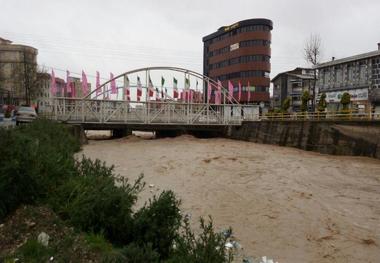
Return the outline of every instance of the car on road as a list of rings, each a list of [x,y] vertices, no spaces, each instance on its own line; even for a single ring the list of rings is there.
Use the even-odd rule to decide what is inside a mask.
[[[16,112],[16,124],[23,123],[29,123],[36,119],[37,118],[37,114],[34,108],[32,107],[26,106],[22,106],[18,108]]]

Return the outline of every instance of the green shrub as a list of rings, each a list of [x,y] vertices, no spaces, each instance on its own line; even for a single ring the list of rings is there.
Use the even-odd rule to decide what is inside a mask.
[[[318,111],[320,112],[324,112],[327,106],[326,98],[326,94],[324,93],[322,93],[319,100],[318,105]]]
[[[92,233],[88,233],[90,234],[86,234],[85,237],[86,242],[92,250],[97,252],[106,253],[112,251],[113,248],[111,244],[104,238],[103,234],[99,233],[98,234]]]
[[[212,218],[207,224],[201,217],[200,221],[201,233],[197,238],[190,228],[189,221],[185,218],[182,234],[178,236],[175,243],[177,247],[172,252],[171,256],[167,263],[215,263],[213,262],[223,263],[232,262],[233,258],[232,253],[225,250],[225,246],[228,236],[221,233],[215,233],[213,225]],[[231,228],[227,232],[232,233]]]
[[[108,167],[103,163],[98,160],[94,161],[83,157],[81,161],[77,163],[76,169],[78,174],[70,179],[57,190],[50,200],[50,203],[58,214],[63,218],[68,220],[77,228],[87,232],[104,233],[105,237],[115,244],[126,244],[131,240],[132,222],[132,207],[135,203],[137,199],[137,194],[141,191],[144,186],[141,175],[133,184],[129,184],[127,179],[121,178],[116,178],[113,174],[113,167]]]
[[[153,249],[159,253],[162,259],[167,258],[171,249],[181,223],[181,217],[179,208],[180,202],[172,191],[163,191],[158,198],[155,195],[152,200],[138,211],[134,216],[133,238],[135,243],[141,247],[149,243],[151,243]]]
[[[30,239],[24,244],[16,251],[15,256],[22,260],[20,261],[22,262],[37,263],[44,262],[48,262],[49,258],[54,254],[51,248],[46,247],[41,244],[35,239]]]
[[[287,98],[286,97],[282,103],[281,108],[281,109],[283,113],[287,113],[289,108],[290,108],[291,104],[291,99],[292,98],[288,97]]]
[[[304,112],[308,110],[308,103],[310,99],[310,93],[306,90],[305,90],[302,95],[301,98],[301,105],[300,109],[303,113]]]
[[[157,252],[153,250],[151,245],[150,243],[141,247],[140,247],[134,243],[131,243],[122,250],[122,252],[125,256],[127,258],[127,262],[130,263],[140,263],[142,262],[157,263],[159,262],[160,256]]]
[[[33,140],[23,134],[15,133],[10,130],[4,130],[0,129],[0,212],[0,220],[4,218],[7,214],[17,208],[20,203],[31,203],[36,199],[39,188],[38,179],[39,175],[37,167],[38,153],[35,148]]]
[[[54,192],[58,185],[62,184],[67,178],[73,175],[75,162],[73,154],[80,149],[79,144],[67,131],[62,125],[50,121],[42,120],[37,120],[31,124],[10,130],[6,130],[0,129],[0,220],[22,203],[31,203],[39,199],[45,198],[49,192]]]

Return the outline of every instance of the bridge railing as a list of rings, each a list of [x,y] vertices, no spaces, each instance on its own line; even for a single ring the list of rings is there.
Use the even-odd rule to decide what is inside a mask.
[[[314,120],[318,121],[323,120],[340,120],[344,121],[357,120],[380,120],[380,113],[374,113],[369,111],[345,110],[339,111],[315,112],[307,112],[285,113],[268,113],[260,118],[263,120],[276,121],[293,121]]]
[[[72,123],[85,123],[146,124],[160,124],[209,125],[240,125],[243,120],[259,120],[259,111],[258,106],[254,105],[225,104],[221,105],[200,103],[191,103],[167,101],[129,102],[125,101],[65,98],[51,98],[44,108],[41,109],[42,115],[55,120]]]

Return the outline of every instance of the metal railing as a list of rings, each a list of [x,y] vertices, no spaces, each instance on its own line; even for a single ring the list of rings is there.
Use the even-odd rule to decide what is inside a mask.
[[[361,120],[380,120],[380,113],[378,113],[350,110],[343,110],[339,111],[315,112],[306,112],[284,113],[268,113],[260,118],[264,120],[277,121],[292,121],[292,120],[296,121],[313,120],[317,121],[324,120],[338,120],[342,121]]]
[[[157,124],[176,125],[180,124],[187,125],[239,125],[245,120],[250,121],[259,120],[259,106],[255,105],[225,104],[220,105],[212,104],[165,101],[153,101],[143,102],[111,100],[82,99],[74,98],[50,98],[40,111],[40,115],[59,121],[70,123],[129,124],[147,124],[152,125]]]

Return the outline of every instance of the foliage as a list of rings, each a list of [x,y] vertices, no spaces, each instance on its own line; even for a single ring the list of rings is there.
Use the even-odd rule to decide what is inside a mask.
[[[325,111],[325,110],[327,106],[326,98],[326,94],[324,93],[322,93],[320,97],[320,99],[318,103],[318,111],[321,112]]]
[[[149,200],[149,204],[145,204],[134,216],[134,229],[133,234],[134,238],[134,242],[142,248],[144,244],[151,243],[153,249],[157,251],[163,259],[168,258],[173,242],[177,235],[177,230],[179,229],[181,222],[181,216],[179,208],[180,202],[172,191],[163,191],[158,198],[154,195],[153,200]]]
[[[97,233],[89,233],[85,235],[85,238],[86,242],[93,251],[97,251],[99,252],[106,253],[112,251],[113,248],[111,243],[109,243],[101,233],[95,234]]]
[[[112,172],[114,167],[107,167],[98,160],[94,161],[83,157],[81,161],[77,163],[76,167],[78,172],[77,176],[69,178],[67,182],[57,189],[56,193],[51,197],[49,202],[61,217],[70,221],[76,227],[84,231],[98,233],[104,233],[105,237],[113,243],[120,244],[126,243],[131,239],[132,223],[132,207],[135,203],[137,199],[137,194],[141,191],[144,186],[141,175],[134,184],[129,184],[128,180],[123,178],[116,178]]]
[[[28,239],[26,243],[21,246],[16,253],[16,256],[20,258],[22,262],[38,263],[43,262],[47,262],[52,254],[52,249],[49,248],[44,246],[35,239]]]
[[[232,254],[224,249],[228,236],[221,233],[215,233],[212,218],[207,224],[201,217],[200,221],[201,233],[197,238],[190,228],[189,220],[184,219],[183,234],[177,237],[176,242],[176,246],[168,263],[211,263],[215,262],[222,263],[232,262],[233,259]],[[232,233],[231,228],[227,232]]]
[[[286,113],[290,107],[291,99],[292,98],[288,97],[282,102],[281,108],[282,112]]]
[[[141,247],[135,244],[136,243],[132,243],[122,249],[122,253],[128,258],[128,263],[137,263],[144,262],[155,263],[159,262],[160,256],[152,247],[150,243]]]
[[[78,142],[59,124],[42,120],[38,120],[30,125],[9,130],[0,129],[0,171],[0,219],[13,210],[21,203],[32,203],[47,196],[49,192],[54,192],[58,184],[62,183],[66,177],[72,175],[74,171],[74,159],[73,154],[80,148]]]
[[[105,163],[98,160],[93,161],[84,157],[76,162],[73,154],[80,149],[79,142],[73,138],[65,127],[60,124],[44,120],[38,120],[30,125],[9,130],[0,130],[0,190],[0,220],[21,204],[40,202],[49,204],[59,216],[78,229],[90,233],[85,238],[92,249],[101,251],[103,262],[158,262],[166,260],[170,262],[227,262],[224,247],[225,237],[214,232],[212,221],[207,224],[201,219],[202,234],[196,239],[186,220],[183,233],[179,231],[182,219],[179,208],[180,202],[172,191],[164,191],[158,197],[154,197],[136,212],[132,211],[138,196],[145,186],[141,176],[133,183],[114,174],[114,166],[107,167]],[[24,255],[27,262],[46,262],[47,251],[31,240],[21,248],[20,255]],[[66,245],[70,247],[72,240],[68,239]],[[172,248],[175,242],[178,248]],[[112,247],[117,245],[120,249]]]
[[[308,110],[308,103],[310,99],[310,93],[306,90],[305,90],[302,95],[301,98],[301,111],[304,112]]]
[[[351,101],[351,96],[348,92],[344,92],[341,98],[340,102],[343,106],[343,110],[348,110],[348,107]]]

